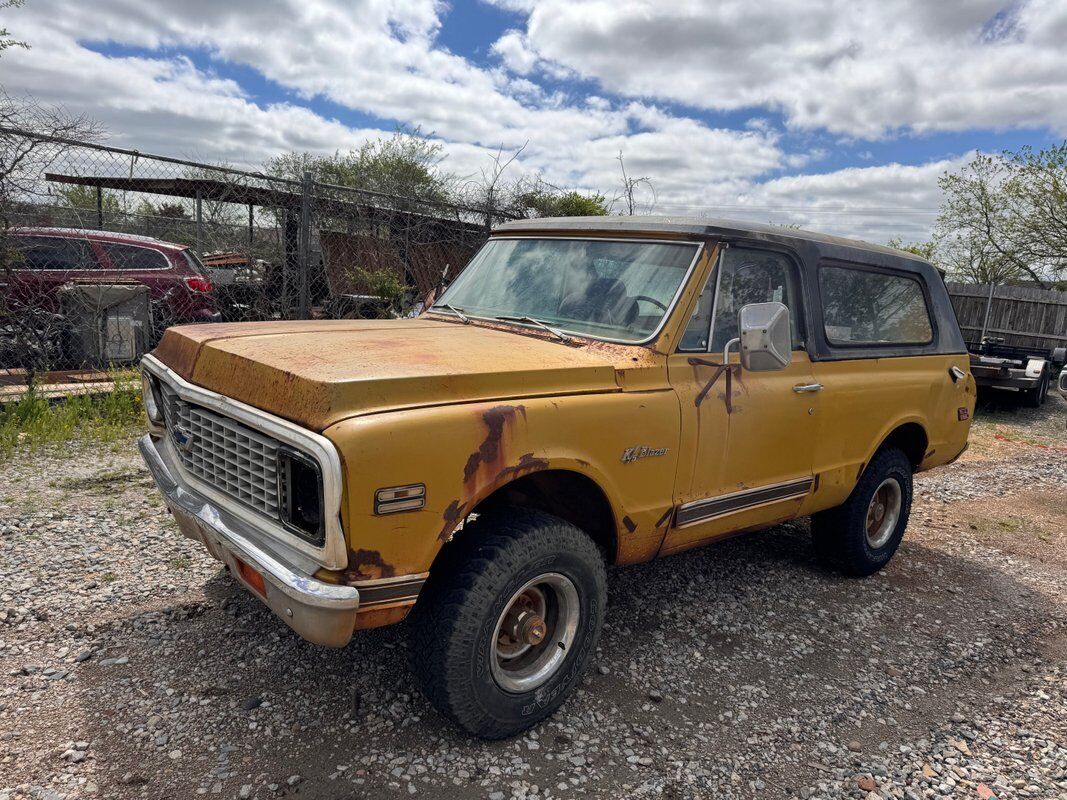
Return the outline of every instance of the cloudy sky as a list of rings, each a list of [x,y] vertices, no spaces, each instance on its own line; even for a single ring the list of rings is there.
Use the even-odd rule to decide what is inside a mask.
[[[109,129],[111,143],[145,151],[259,167],[268,156],[290,149],[333,152],[403,126],[420,126],[446,144],[443,168],[460,176],[476,176],[492,152],[526,147],[516,165],[559,186],[615,192],[621,149],[630,175],[650,175],[656,188],[655,213],[708,215],[781,222],[880,241],[893,237],[924,239],[937,212],[937,176],[965,162],[969,153],[1049,144],[1067,137],[1067,0],[760,0],[181,0],[27,0],[24,8],[4,10],[0,25],[33,45],[29,51],[7,50],[0,61],[0,81],[10,94],[28,94],[93,116]]]

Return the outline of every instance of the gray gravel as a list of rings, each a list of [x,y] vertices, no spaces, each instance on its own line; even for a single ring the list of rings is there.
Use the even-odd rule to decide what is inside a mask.
[[[462,737],[432,712],[405,671],[403,627],[363,633],[341,652],[304,644],[231,581],[197,546],[178,537],[129,441],[118,448],[21,457],[0,466],[0,799],[63,798],[488,797],[924,798],[928,797],[1067,798],[1067,560],[1030,558],[1003,538],[1040,534],[1039,546],[1064,547],[1040,522],[1067,488],[1066,406],[1058,397],[1039,413],[990,406],[977,421],[972,452],[957,465],[919,477],[910,534],[888,570],[860,582],[823,572],[813,562],[805,520],[611,575],[608,626],[586,683],[555,717],[515,740],[487,744]],[[989,533],[982,520],[1025,499],[1035,522]]]

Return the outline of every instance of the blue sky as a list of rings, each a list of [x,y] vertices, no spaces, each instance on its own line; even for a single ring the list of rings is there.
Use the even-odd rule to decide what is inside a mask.
[[[139,149],[254,166],[282,150],[341,151],[400,127],[418,127],[440,138],[446,156],[441,167],[463,180],[476,180],[494,152],[524,149],[512,168],[516,175],[538,176],[555,185],[614,194],[622,151],[630,174],[650,176],[657,192],[643,199],[646,211],[721,214],[800,224],[870,238],[928,236],[940,199],[937,176],[961,167],[975,150],[994,152],[1061,141],[1067,128],[1067,0],[826,1],[817,7],[799,0],[704,2],[700,0],[452,0],[190,0],[181,4],[149,0],[32,0],[23,8],[7,12],[3,23],[34,47],[4,54],[4,88],[91,115],[107,127],[114,142]]]

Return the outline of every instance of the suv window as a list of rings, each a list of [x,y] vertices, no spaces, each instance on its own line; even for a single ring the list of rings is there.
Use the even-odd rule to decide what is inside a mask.
[[[801,344],[797,276],[792,260],[784,254],[738,247],[729,247],[720,262],[721,276],[718,280],[719,295],[714,304],[714,328],[709,349],[708,342],[716,280],[716,273],[712,273],[698,301],[697,307],[682,337],[680,346],[681,350],[720,351],[729,340],[737,336],[737,314],[743,306],[751,303],[780,302],[789,307],[793,349]]]
[[[13,266],[20,269],[62,271],[86,270],[96,268],[86,240],[78,238],[31,236],[12,236],[10,240],[12,246],[17,252]]]
[[[147,248],[129,245],[110,243],[102,243],[102,247],[108,255],[114,269],[135,271],[164,269],[170,267],[170,262],[161,252]]]
[[[823,305],[824,327],[827,338],[832,344],[853,345],[906,344],[922,345],[932,342],[932,327],[925,297],[920,281],[907,276],[854,268],[824,265],[819,268],[819,282]]]

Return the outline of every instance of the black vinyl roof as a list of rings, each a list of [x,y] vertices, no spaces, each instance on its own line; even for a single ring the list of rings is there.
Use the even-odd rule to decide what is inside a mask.
[[[680,216],[588,216],[526,219],[504,223],[493,228],[493,234],[560,231],[575,232],[583,231],[618,234],[660,232],[705,237],[739,238],[761,240],[785,245],[812,244],[822,257],[848,259],[847,252],[872,254],[924,264],[930,263],[916,255],[889,247],[831,235],[779,226],[730,220]]]

